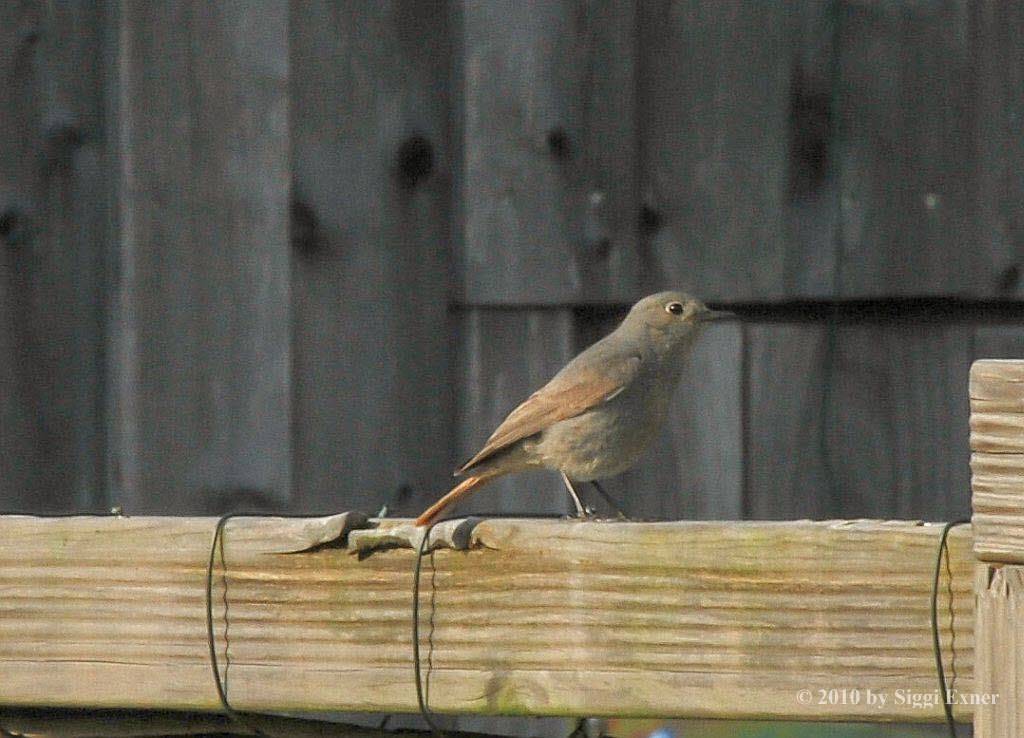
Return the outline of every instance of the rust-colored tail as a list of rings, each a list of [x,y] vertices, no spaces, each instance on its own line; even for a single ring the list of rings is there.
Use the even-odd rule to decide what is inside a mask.
[[[472,493],[498,475],[492,474],[481,474],[470,476],[461,482],[420,515],[414,523],[418,526],[427,525],[437,518],[443,511],[460,499]]]

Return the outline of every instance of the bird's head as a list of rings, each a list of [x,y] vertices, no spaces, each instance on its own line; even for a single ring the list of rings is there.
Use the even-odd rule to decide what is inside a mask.
[[[663,348],[669,350],[687,343],[689,339],[695,336],[706,323],[726,317],[732,317],[731,313],[711,310],[701,301],[685,293],[678,291],[664,291],[643,298],[632,307],[623,324],[631,330],[641,330],[653,339]]]

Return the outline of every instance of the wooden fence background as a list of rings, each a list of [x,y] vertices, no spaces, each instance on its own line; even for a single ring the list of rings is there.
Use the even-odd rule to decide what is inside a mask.
[[[676,400],[670,428],[639,469],[610,485],[633,514],[684,518],[901,517],[950,518],[969,506],[967,371],[972,358],[1024,356],[1024,45],[1024,4],[986,0],[564,0],[458,0],[147,2],[0,2],[0,507],[48,512],[123,507],[127,513],[362,509],[412,513],[446,488],[453,466],[477,447],[500,417],[584,345],[610,328],[628,303],[651,290],[678,286],[739,312],[742,320],[715,326],[703,340]],[[477,503],[479,509],[565,509],[553,476],[508,479]]]

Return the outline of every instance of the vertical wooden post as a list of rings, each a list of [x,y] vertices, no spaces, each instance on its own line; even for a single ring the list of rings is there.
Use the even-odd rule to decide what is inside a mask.
[[[975,536],[974,551],[978,560],[975,581],[975,693],[974,722],[976,738],[1016,738],[1024,725],[1024,556],[1024,368],[1024,361],[982,360],[974,364],[970,375],[973,525]]]

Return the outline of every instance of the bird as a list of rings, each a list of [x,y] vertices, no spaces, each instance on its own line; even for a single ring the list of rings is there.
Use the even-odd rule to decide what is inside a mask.
[[[584,511],[573,482],[590,482],[607,498],[597,481],[622,473],[634,465],[665,423],[671,399],[692,345],[707,322],[733,316],[730,312],[710,310],[703,302],[683,292],[672,290],[649,295],[635,303],[617,328],[572,359],[552,379],[509,413],[487,440],[483,447],[454,473],[465,478],[415,520],[417,527],[431,524],[452,505],[500,476],[530,469],[544,468],[557,470],[581,517]]]

